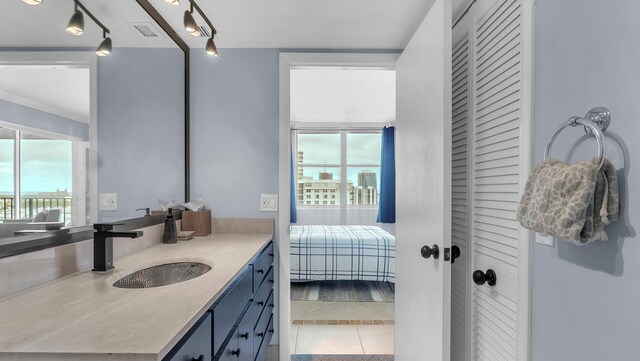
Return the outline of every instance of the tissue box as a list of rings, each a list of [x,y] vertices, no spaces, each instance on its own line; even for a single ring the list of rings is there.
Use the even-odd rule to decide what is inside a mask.
[[[185,231],[194,231],[193,237],[199,237],[206,236],[211,234],[212,226],[212,221],[211,210],[197,211],[188,211],[186,210],[182,212],[182,225],[181,229]]]

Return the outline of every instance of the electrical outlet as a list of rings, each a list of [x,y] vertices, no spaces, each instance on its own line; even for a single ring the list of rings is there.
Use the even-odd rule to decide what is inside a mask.
[[[552,247],[555,247],[555,237],[547,235],[545,235],[535,232],[535,237],[536,243]]]
[[[276,194],[261,194],[260,212],[261,211],[267,211],[276,212],[278,209],[278,195]]]
[[[117,193],[100,193],[99,196],[99,207],[101,211],[117,211]]]

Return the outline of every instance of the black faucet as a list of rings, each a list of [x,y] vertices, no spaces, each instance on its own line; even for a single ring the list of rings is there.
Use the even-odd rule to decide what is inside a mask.
[[[94,266],[93,271],[103,272],[114,268],[113,263],[113,238],[137,238],[143,235],[143,231],[131,231],[127,232],[113,231],[114,226],[121,225],[124,223],[97,223],[93,225],[95,230],[93,240],[93,250]]]

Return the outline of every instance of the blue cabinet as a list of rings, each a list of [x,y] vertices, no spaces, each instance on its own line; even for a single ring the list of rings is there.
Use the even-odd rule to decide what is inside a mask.
[[[212,357],[211,340],[212,330],[211,315],[208,311],[190,330],[163,360],[178,361],[209,361]]]
[[[274,277],[273,262],[273,243],[269,242],[253,259],[247,267],[231,284],[205,314],[179,342],[162,361],[265,361],[269,344],[274,330],[273,311],[274,307],[273,294]]]
[[[273,269],[273,245],[271,241],[258,254],[250,264],[247,269],[232,286],[244,290],[241,292],[231,291],[224,294],[213,306],[214,322],[214,361],[266,361],[267,352],[273,330],[273,310],[274,306],[273,297],[274,274]],[[235,311],[240,304],[245,307],[238,317]],[[221,344],[217,343],[220,335],[226,332],[226,336]],[[233,317],[236,317],[234,324],[228,320]],[[234,311],[229,311],[230,305],[234,305]],[[247,288],[251,289],[250,295],[247,297]],[[225,315],[223,320],[216,315]]]

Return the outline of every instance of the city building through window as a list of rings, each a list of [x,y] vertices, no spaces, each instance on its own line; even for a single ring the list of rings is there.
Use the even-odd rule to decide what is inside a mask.
[[[296,153],[295,172],[297,180],[297,204],[301,206],[331,206],[335,207],[358,206],[377,206],[379,200],[381,142],[381,132],[373,130],[307,131],[297,130],[294,139]],[[322,199],[333,199],[329,201],[318,202],[319,195],[310,200],[309,193],[323,193]]]

